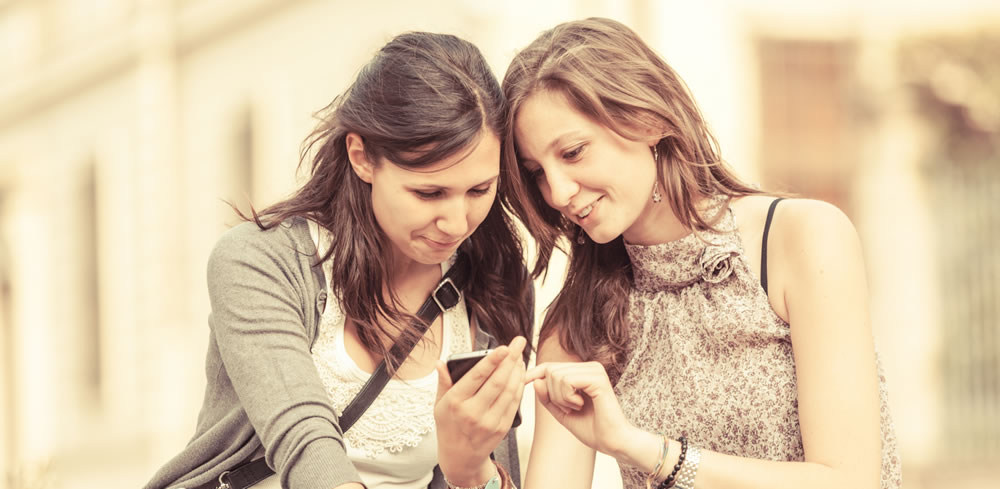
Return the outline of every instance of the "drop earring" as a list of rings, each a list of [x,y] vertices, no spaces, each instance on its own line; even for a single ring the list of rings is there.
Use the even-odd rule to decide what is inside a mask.
[[[662,201],[662,197],[659,192],[659,188],[658,179],[654,183],[654,187],[652,193],[652,200],[654,203],[658,203]],[[657,146],[653,145],[651,148],[654,160],[654,161],[658,166],[659,161],[658,150]]]
[[[576,241],[579,245],[583,245],[586,241],[584,237],[585,233],[582,228],[578,228],[578,234],[576,240]]]

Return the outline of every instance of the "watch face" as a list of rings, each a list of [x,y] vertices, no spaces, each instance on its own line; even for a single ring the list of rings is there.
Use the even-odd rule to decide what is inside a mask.
[[[500,476],[498,474],[488,481],[483,489],[501,489],[502,483]]]

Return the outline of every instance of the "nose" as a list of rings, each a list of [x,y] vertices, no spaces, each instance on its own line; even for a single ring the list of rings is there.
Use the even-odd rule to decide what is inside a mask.
[[[436,225],[440,231],[448,237],[457,239],[465,236],[469,229],[467,204],[464,198],[451,199],[442,206],[440,213],[436,221]]]
[[[568,206],[572,197],[576,195],[580,189],[579,184],[561,169],[554,169],[545,173],[545,177],[548,190],[549,203],[554,207],[559,208]]]

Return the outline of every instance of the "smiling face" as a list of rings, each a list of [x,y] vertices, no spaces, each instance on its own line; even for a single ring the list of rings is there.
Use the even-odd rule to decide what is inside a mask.
[[[454,253],[460,244],[473,233],[486,217],[495,199],[499,172],[500,146],[498,137],[489,131],[484,131],[472,147],[435,163],[419,168],[405,168],[384,159],[376,164],[369,162],[364,154],[362,139],[355,134],[347,135],[348,152],[352,166],[360,178],[371,185],[371,198],[374,215],[382,230],[392,243],[397,258],[408,259],[427,265],[441,263]]]
[[[520,162],[531,174],[546,202],[584,230],[596,243],[606,243],[624,234],[626,240],[642,226],[652,202],[650,198],[656,177],[656,169],[650,148],[653,142],[632,141],[593,121],[574,108],[561,93],[543,89],[525,99],[515,118],[514,133]]]

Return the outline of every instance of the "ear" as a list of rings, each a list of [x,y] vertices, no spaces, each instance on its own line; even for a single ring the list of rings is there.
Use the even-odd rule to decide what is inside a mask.
[[[365,182],[371,184],[374,166],[365,152],[363,139],[357,133],[351,132],[346,135],[345,140],[346,152],[352,168],[358,177]]]

